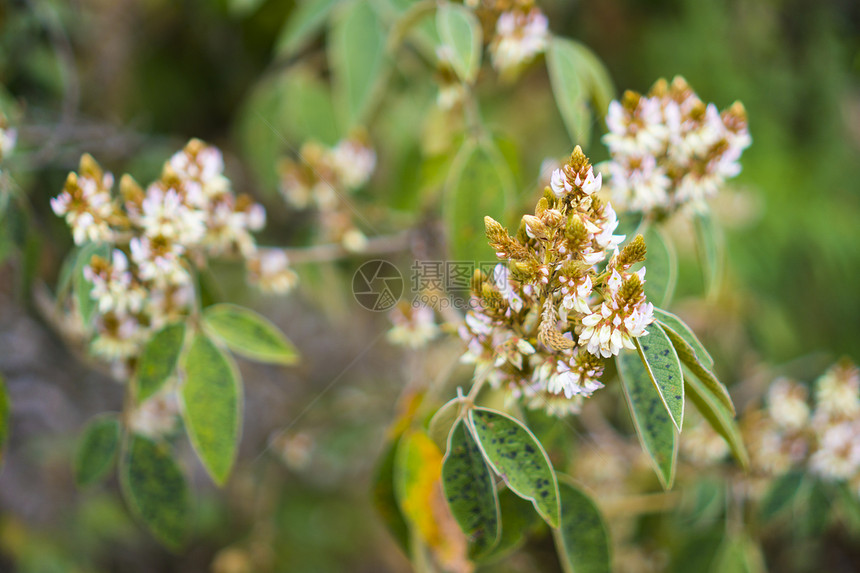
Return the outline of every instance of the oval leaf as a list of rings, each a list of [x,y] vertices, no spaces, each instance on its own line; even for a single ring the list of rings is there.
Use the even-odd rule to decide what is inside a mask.
[[[652,227],[646,231],[644,237],[647,247],[647,258],[645,264],[647,270],[644,288],[647,298],[657,306],[667,306],[672,298],[677,281],[678,264],[677,255],[671,241],[667,236]]]
[[[670,330],[679,336],[690,345],[699,361],[707,368],[712,368],[714,363],[713,359],[704,346],[698,339],[690,327],[676,315],[659,308],[654,307],[653,311],[656,318],[668,335]]]
[[[678,431],[682,430],[684,409],[684,386],[681,365],[676,352],[669,338],[660,326],[656,323],[649,326],[649,331],[647,335],[634,340],[638,352],[646,367],[648,375],[658,392]]]
[[[513,493],[507,488],[503,488],[498,494],[501,522],[501,534],[498,542],[491,552],[477,559],[481,563],[488,563],[496,561],[513,552],[525,541],[526,535],[529,531],[539,520],[530,502]]]
[[[565,125],[573,143],[586,147],[591,136],[591,117],[586,104],[587,95],[582,75],[579,69],[579,63],[580,57],[577,49],[571,41],[563,38],[553,37],[548,47],[546,61],[550,80],[555,100]]]
[[[623,352],[616,357],[619,375],[634,425],[644,451],[648,454],[658,478],[665,489],[669,489],[673,482],[678,450],[676,430],[672,420],[660,396],[653,383],[645,365],[636,352]]]
[[[136,370],[137,390],[137,402],[142,402],[157,393],[167,379],[173,374],[182,350],[185,334],[185,323],[175,323],[166,326],[152,336],[144,348]]]
[[[470,84],[474,82],[480,67],[482,43],[482,32],[480,23],[472,11],[461,5],[444,2],[437,11],[437,28],[443,44],[451,58],[451,64],[457,74],[463,82]]]
[[[120,479],[124,496],[131,510],[149,529],[157,539],[172,549],[176,549],[183,543],[186,533],[188,516],[190,508],[188,486],[180,469],[166,447],[140,435],[132,435],[126,449],[120,468]]]
[[[697,247],[705,284],[705,291],[708,296],[713,296],[719,287],[722,273],[722,257],[723,243],[719,228],[714,222],[710,214],[700,213],[694,217],[694,224],[697,240]]]
[[[587,86],[595,110],[601,116],[606,116],[610,102],[615,98],[615,89],[609,72],[595,53],[582,43],[574,41],[570,41],[576,53],[578,66],[583,83]]]
[[[568,479],[559,479],[559,488],[561,503],[561,527],[553,532],[562,567],[566,573],[611,573],[610,541],[608,531],[602,516],[594,501],[586,493],[576,486]]]
[[[334,86],[341,103],[338,107],[345,111],[346,126],[350,127],[362,123],[379,88],[385,62],[385,32],[382,24],[370,2],[352,2],[345,6],[342,12],[337,15],[329,36],[329,59],[332,71]]]
[[[490,552],[498,544],[500,533],[500,509],[492,472],[484,461],[481,451],[468,429],[467,424],[463,421],[458,421],[451,431],[448,442],[447,453],[442,464],[442,482],[445,495],[452,513],[470,542],[469,555],[473,558],[478,558]]]
[[[448,443],[448,438],[454,425],[460,414],[460,407],[463,401],[458,398],[454,398],[442,406],[432,417],[428,425],[428,435],[440,449],[447,451]]]
[[[736,413],[731,397],[727,389],[716,377],[711,370],[705,367],[699,359],[694,349],[679,335],[670,329],[665,331],[672,343],[682,364],[688,368],[702,383],[704,389],[724,406],[733,417]]]
[[[232,350],[238,354],[257,361],[289,365],[298,362],[298,354],[294,346],[274,324],[252,310],[231,304],[218,304],[209,307],[203,311],[203,325],[208,332],[221,340]]]
[[[305,46],[322,28],[328,15],[339,0],[306,0],[298,5],[287,21],[276,42],[275,52],[277,56],[286,58],[290,57]]]
[[[488,244],[485,236],[484,217],[488,215],[499,221],[503,221],[513,188],[512,177],[499,152],[489,144],[480,145],[473,142],[466,142],[459,152],[451,171],[444,195],[443,217],[452,260],[474,263],[496,262],[497,258]]]
[[[426,542],[441,539],[440,524],[435,520],[434,500],[441,476],[442,453],[424,432],[411,431],[405,433],[400,439],[395,459],[395,471],[394,480],[395,494],[403,514],[409,524],[413,533]]]
[[[74,465],[76,483],[81,486],[87,486],[98,482],[106,475],[113,465],[120,443],[120,424],[116,414],[103,414],[92,419],[81,435],[75,456]]]
[[[241,396],[240,379],[230,359],[212,341],[202,334],[197,334],[185,359],[185,380],[181,390],[183,419],[191,442],[204,466],[216,484],[223,485],[229,475],[235,458],[241,431]]]
[[[802,472],[798,471],[792,471],[781,476],[773,481],[763,499],[759,508],[759,515],[761,520],[765,522],[769,521],[781,513],[792,504],[804,481],[804,476]]]
[[[696,377],[686,371],[684,380],[687,392],[698,410],[708,422],[714,430],[724,438],[736,460],[743,468],[747,468],[749,464],[749,459],[740,430],[735,421],[733,415],[717,397]]]
[[[400,436],[388,442],[375,470],[372,488],[372,499],[375,508],[394,539],[405,555],[409,555],[409,531],[408,526],[397,502],[394,483],[395,458]]]
[[[540,443],[528,429],[515,419],[500,412],[482,408],[475,408],[469,412],[469,423],[484,456],[494,471],[501,476],[511,491],[524,498],[531,500],[539,514],[553,527],[558,527],[560,510],[558,494],[558,485],[550,460]]]

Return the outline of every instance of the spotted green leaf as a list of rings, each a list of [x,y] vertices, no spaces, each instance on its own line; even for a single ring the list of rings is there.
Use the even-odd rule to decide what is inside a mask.
[[[448,439],[452,428],[459,416],[462,402],[459,398],[454,398],[442,406],[432,417],[428,425],[428,435],[441,450],[446,450],[448,443]]]
[[[148,528],[157,539],[172,549],[178,549],[185,539],[190,508],[188,487],[185,478],[166,445],[156,443],[148,438],[132,434],[125,449],[120,467],[120,478],[123,494],[130,509]]]
[[[503,488],[498,494],[501,522],[501,534],[498,542],[491,552],[475,560],[480,563],[490,563],[500,560],[514,551],[525,541],[527,533],[540,521],[530,502],[513,493],[507,488]]]
[[[488,215],[499,221],[504,221],[507,206],[511,200],[513,189],[512,176],[500,152],[489,142],[479,144],[468,140],[460,150],[452,166],[444,193],[443,218],[452,260],[477,263],[496,261],[496,255],[486,242],[484,216]]]
[[[142,402],[158,392],[168,378],[173,374],[183,347],[183,343],[185,335],[185,324],[180,322],[167,325],[153,335],[144,348],[136,370],[137,392],[137,401]]]
[[[657,306],[667,306],[672,298],[677,281],[678,264],[675,250],[671,240],[663,232],[651,226],[645,233],[644,237],[647,247],[647,258],[645,262],[646,271],[646,281],[644,287],[645,293],[649,300]]]
[[[697,409],[709,423],[714,430],[722,436],[728,445],[734,457],[743,468],[748,468],[749,460],[740,430],[732,414],[721,400],[703,384],[699,378],[693,375],[687,370],[684,377],[687,394],[691,398]]]
[[[276,54],[281,57],[290,57],[306,46],[314,36],[320,31],[332,9],[340,0],[306,0],[299,3],[285,24],[276,42],[275,49]]]
[[[591,498],[568,478],[559,478],[559,487],[561,506],[561,527],[553,532],[558,554],[565,573],[611,573],[611,546],[607,528],[599,509]]]
[[[671,488],[673,482],[677,457],[677,438],[675,426],[657,390],[652,382],[645,365],[636,352],[624,351],[616,357],[619,375],[634,425],[644,451],[648,454],[658,478],[665,489]]]
[[[464,421],[458,421],[452,429],[448,441],[447,453],[443,459],[442,472],[442,482],[445,495],[452,513],[469,541],[469,554],[471,558],[480,558],[492,550],[499,541],[500,531],[500,512],[493,474],[485,462],[478,446]]]
[[[525,499],[531,500],[538,513],[553,527],[558,527],[560,510],[558,494],[558,484],[550,461],[542,446],[532,433],[516,419],[497,411],[481,408],[476,408],[469,411],[468,420],[484,457],[495,472],[501,476],[510,490]]]
[[[116,415],[111,413],[98,416],[92,419],[84,430],[80,438],[74,461],[75,479],[78,485],[85,486],[97,483],[106,475],[113,465],[120,443],[121,432],[119,420]]]
[[[257,361],[289,365],[298,362],[298,354],[294,346],[275,325],[254,311],[236,305],[223,303],[211,306],[203,311],[203,325],[207,332],[221,340],[232,350],[238,354]]]
[[[386,61],[385,44],[386,35],[381,21],[370,2],[359,1],[342,5],[335,15],[329,34],[328,51],[335,92],[340,104],[338,108],[345,113],[345,126],[350,127],[362,124],[365,120],[372,103],[379,93]]]
[[[546,62],[553,94],[566,128],[573,142],[586,147],[590,139],[592,118],[587,106],[588,95],[583,76],[580,70],[580,58],[579,51],[571,41],[563,38],[553,37],[547,50]]]
[[[707,368],[713,368],[713,359],[692,330],[683,320],[676,315],[659,308],[654,307],[654,316],[669,336],[671,331],[688,343],[693,350],[698,360]]]
[[[676,352],[669,338],[658,324],[653,324],[648,327],[649,333],[642,337],[635,339],[635,344],[641,359],[646,367],[647,373],[658,392],[677,429],[681,431],[683,425],[684,405],[684,386],[681,365]]]
[[[457,74],[463,82],[470,84],[474,82],[480,67],[482,44],[482,31],[480,22],[472,11],[461,5],[445,2],[440,5],[436,15],[437,26],[443,45],[447,50],[451,58],[451,64]]]
[[[216,484],[223,485],[229,475],[235,458],[241,431],[241,381],[233,363],[208,337],[197,333],[184,360],[185,380],[181,388],[182,410],[185,426],[191,442],[204,466]]]

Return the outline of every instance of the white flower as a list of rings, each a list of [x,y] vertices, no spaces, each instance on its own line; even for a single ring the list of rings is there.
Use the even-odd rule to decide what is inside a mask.
[[[249,283],[255,286],[264,292],[283,294],[295,287],[298,282],[298,276],[290,267],[288,258],[284,250],[272,248],[262,248],[257,250],[246,261]]]
[[[632,304],[618,299],[619,290],[627,279],[623,278],[615,268],[608,282],[604,301],[597,310],[582,318],[583,329],[578,340],[591,354],[606,358],[618,354],[622,348],[635,349],[633,339],[647,334],[646,327],[654,321],[653,305],[645,300],[644,294]],[[636,274],[640,281],[644,283],[644,267]]]
[[[17,133],[16,129],[0,127],[0,160],[2,160],[10,155],[15,146],[17,138]],[[2,124],[2,117],[0,117],[0,124]]]
[[[200,210],[190,208],[184,202],[178,191],[173,188],[164,188],[161,183],[156,183],[149,186],[141,206],[141,213],[136,222],[143,230],[144,234],[150,237],[162,236],[172,241],[176,241],[186,246],[194,245],[202,238],[206,231],[206,213]]]
[[[185,249],[182,245],[163,236],[152,237],[145,236],[132,238],[130,242],[131,257],[138,268],[140,279],[153,281],[159,286],[167,284],[184,284],[190,281],[190,276],[183,263],[182,259]]]
[[[428,342],[439,334],[439,329],[436,323],[433,309],[426,306],[412,306],[403,308],[398,306],[389,313],[389,317],[393,324],[387,335],[388,340],[393,344],[417,349],[426,346]]]
[[[86,175],[77,176],[70,174],[62,193],[50,201],[52,209],[57,216],[65,216],[65,220],[72,230],[75,244],[80,245],[88,241],[98,242],[99,241],[112,242],[114,233],[107,222],[114,212],[110,191],[114,182],[112,174],[104,173],[100,180]]]
[[[516,292],[511,282],[508,267],[503,264],[497,264],[494,268],[493,274],[494,282],[502,297],[508,304],[514,312],[520,312],[523,307],[523,300]]]
[[[816,384],[816,417],[829,419],[836,418],[860,418],[860,374],[855,367],[837,365],[820,377]]]
[[[788,430],[796,431],[801,429],[808,423],[810,416],[810,411],[807,401],[807,392],[804,386],[786,379],[778,379],[772,383],[768,393],[768,412],[776,424]]]
[[[568,360],[559,360],[556,364],[556,373],[550,377],[547,383],[547,391],[553,394],[564,393],[565,397],[569,399],[575,396],[589,397],[595,390],[605,387],[598,379],[602,373],[602,369],[589,362],[577,363],[575,357]]]
[[[591,276],[587,274],[575,282],[564,277],[559,277],[562,284],[561,292],[563,296],[561,304],[564,309],[569,310],[575,310],[581,313],[590,314],[591,310],[589,305],[589,301],[593,293],[593,288]]]
[[[490,46],[491,59],[493,67],[503,74],[512,72],[533,59],[539,54],[545,51],[548,39],[548,21],[545,15],[537,8],[533,8],[527,13],[516,10],[502,13],[496,23],[496,34]]]
[[[83,268],[83,276],[93,284],[90,293],[91,298],[98,302],[99,312],[103,314],[112,311],[122,314],[139,312],[142,308],[146,293],[138,284],[134,283],[125,254],[119,250],[114,250],[110,262],[99,260],[94,269],[93,260]]]
[[[833,425],[826,429],[819,441],[819,449],[810,457],[810,467],[813,472],[826,479],[845,480],[854,476],[860,469],[860,423],[853,421]]]
[[[141,326],[137,319],[129,315],[110,312],[102,315],[97,315],[96,322],[96,336],[92,342],[91,349],[94,354],[110,361],[128,358],[137,354],[148,337],[148,330]]]
[[[327,158],[329,165],[336,175],[340,184],[351,190],[361,187],[368,181],[376,166],[376,154],[374,150],[356,139],[347,139],[341,141],[328,153]]]
[[[160,439],[176,430],[179,413],[179,405],[174,391],[169,388],[149,398],[132,410],[129,417],[129,426],[135,432],[154,439]]]

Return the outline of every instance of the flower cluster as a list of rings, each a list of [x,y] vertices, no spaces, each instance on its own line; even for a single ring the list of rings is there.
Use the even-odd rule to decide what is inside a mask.
[[[860,496],[860,371],[847,360],[833,366],[816,381],[814,388],[814,400],[811,405],[806,386],[786,379],[779,379],[773,382],[768,392],[766,409],[751,411],[744,419],[745,438],[749,445],[754,468],[767,475],[780,475],[792,469],[803,468],[828,481],[847,482]]]
[[[713,196],[728,178],[736,176],[741,170],[739,160],[743,150],[751,144],[744,107],[738,101],[721,113],[714,104],[704,104],[681,76],[669,83],[660,79],[645,96],[628,90],[620,101],[612,101],[606,119],[609,133],[603,138],[612,155],[608,165],[613,200],[628,211],[670,213],[686,205],[701,208],[707,198]]]
[[[345,248],[354,251],[362,251],[367,239],[355,226],[346,195],[353,192],[366,184],[376,168],[376,154],[362,133],[340,141],[331,148],[315,142],[304,143],[300,151],[298,161],[287,157],[280,163],[280,190],[286,202],[296,209],[317,209],[320,225],[325,239],[342,243]]]
[[[494,35],[489,47],[492,66],[504,76],[514,75],[526,64],[545,51],[549,40],[548,21],[545,15],[531,3],[527,2],[516,5],[507,10],[500,13],[495,23]]]
[[[128,175],[121,177],[118,194],[113,194],[114,177],[102,169],[90,155],[83,155],[78,173],[70,173],[60,195],[51,200],[52,209],[69,223],[76,244],[101,243],[105,249],[83,262],[83,276],[92,286],[90,296],[95,304],[92,347],[94,353],[115,365],[120,376],[130,367],[151,332],[189,312],[195,299],[192,270],[205,266],[209,257],[229,255],[241,257],[260,286],[282,291],[290,287],[279,277],[287,270],[285,260],[273,265],[267,252],[259,250],[251,233],[263,229],[266,211],[248,196],[232,193],[230,181],[223,175],[224,163],[219,149],[194,139],[165,163],[160,178],[144,189]]]
[[[633,339],[647,334],[646,327],[654,320],[652,304],[646,301],[643,289],[645,268],[633,273],[631,267],[645,259],[645,244],[640,235],[619,251],[623,236],[613,234],[619,222],[610,203],[597,197],[602,181],[578,146],[567,162],[555,171],[533,215],[524,215],[518,232],[514,238],[494,219],[486,217],[487,236],[498,257],[508,263],[497,265],[491,277],[477,271],[473,281],[473,309],[468,312],[460,334],[469,345],[463,360],[475,363],[478,377],[487,377],[494,386],[506,385],[514,398],[522,398],[531,408],[543,408],[555,415],[578,411],[583,399],[602,387],[603,360],[617,354],[624,348],[635,348]]]

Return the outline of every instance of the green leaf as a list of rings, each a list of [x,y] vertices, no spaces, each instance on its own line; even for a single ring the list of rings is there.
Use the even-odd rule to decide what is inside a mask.
[[[298,360],[298,354],[294,346],[276,326],[265,318],[252,310],[232,304],[225,303],[211,306],[203,310],[203,325],[207,332],[221,340],[233,351],[243,356],[257,361],[287,365],[295,364]]]
[[[398,504],[395,494],[394,478],[396,453],[400,438],[399,434],[396,438],[387,443],[374,474],[372,489],[372,498],[374,506],[394,539],[405,554],[409,556],[409,528]]]
[[[454,398],[442,406],[433,416],[430,420],[428,427],[428,435],[441,450],[447,451],[448,438],[455,423],[458,419],[462,402],[459,398]]]
[[[93,286],[91,282],[85,278],[83,272],[85,267],[89,265],[93,256],[98,256],[108,260],[111,256],[111,251],[109,245],[102,243],[87,243],[81,249],[77,260],[74,278],[74,291],[83,323],[88,327],[91,322],[94,314],[97,308],[97,302],[91,298],[91,293]]]
[[[553,531],[555,541],[562,567],[566,573],[611,573],[611,546],[607,527],[598,508],[592,499],[569,479],[558,480],[561,503],[561,524],[558,530]]]
[[[296,146],[292,151],[297,151],[300,145],[310,139],[328,145],[334,145],[341,136],[335,105],[329,85],[321,79],[314,70],[303,66],[294,66],[283,76],[274,96],[279,98],[278,105],[282,121],[277,124],[278,129],[283,131]]]
[[[103,478],[112,467],[120,444],[121,430],[119,421],[115,413],[101,414],[91,419],[80,438],[75,457],[74,466],[76,483],[80,486],[85,486],[97,483]]]
[[[466,142],[458,154],[450,173],[444,194],[443,215],[451,259],[456,261],[480,263],[495,262],[497,258],[487,242],[483,218],[488,215],[499,221],[503,221],[512,196],[513,183],[511,174],[498,151],[488,143],[480,144]]]
[[[744,533],[738,533],[727,536],[715,559],[711,569],[712,573],[766,573],[766,568],[760,548]]]
[[[485,458],[494,471],[501,476],[510,490],[525,499],[531,500],[537,511],[552,527],[558,527],[560,510],[557,481],[550,460],[540,443],[528,429],[515,419],[498,411],[481,408],[476,408],[469,411],[469,423]]]
[[[437,27],[444,47],[448,48],[454,70],[463,82],[470,84],[474,82],[481,64],[482,36],[482,31],[480,23],[473,12],[461,5],[444,2],[439,8],[436,15]]]
[[[64,259],[58,275],[57,285],[55,291],[55,298],[58,304],[62,302],[71,288],[75,279],[75,275],[77,268],[77,262],[80,252],[79,247],[73,247]]]
[[[1,374],[0,376],[0,464],[2,464],[5,445],[7,441],[9,433],[10,417],[10,401],[5,382]]]
[[[692,375],[687,371],[684,378],[687,395],[691,398],[697,409],[709,423],[714,430],[724,438],[736,460],[744,468],[749,467],[749,459],[744,444],[742,435],[731,412],[725,406],[698,378]]]
[[[208,337],[197,333],[184,361],[185,380],[181,390],[183,418],[190,440],[203,464],[216,484],[223,485],[230,473],[235,458],[241,431],[241,383],[233,362]]]
[[[671,488],[674,478],[678,448],[676,428],[660,396],[653,383],[646,367],[637,353],[623,351],[616,358],[619,375],[634,425],[644,451],[648,454],[658,478],[665,489]]]
[[[538,521],[538,517],[530,502],[515,494],[509,488],[503,488],[498,494],[501,522],[501,534],[498,542],[491,552],[475,560],[481,563],[488,563],[496,561],[508,555],[518,548],[525,540],[526,535],[529,531]]]
[[[375,97],[379,93],[386,61],[385,46],[385,31],[382,23],[369,2],[357,1],[346,5],[336,15],[329,37],[329,58],[336,95],[341,105],[337,107],[345,112],[346,126],[351,127],[363,123]]]
[[[615,88],[608,70],[594,52],[580,42],[570,41],[577,55],[578,68],[583,82],[587,87],[587,91],[590,93],[594,108],[601,117],[606,116],[610,102],[615,98]]]
[[[120,468],[120,478],[123,494],[131,510],[149,529],[158,540],[174,550],[181,546],[186,536],[190,508],[188,487],[184,476],[166,446],[139,435],[131,435],[123,456]]]
[[[242,18],[247,17],[256,12],[265,0],[229,0],[227,2],[230,14],[234,17]]]
[[[309,42],[322,28],[331,10],[341,0],[306,0],[299,3],[285,24],[279,35],[275,45],[275,54],[282,58],[289,58],[306,46]]]
[[[443,459],[442,472],[442,482],[445,495],[452,513],[469,541],[469,558],[479,558],[489,553],[498,544],[500,533],[500,512],[493,474],[484,461],[481,451],[464,421],[459,421],[452,429],[448,440],[447,453]]]
[[[727,389],[716,377],[711,370],[705,367],[699,359],[696,352],[693,348],[682,336],[671,329],[664,330],[671,340],[681,362],[685,366],[703,383],[703,388],[724,406],[733,417],[736,413],[733,403]]]
[[[550,41],[547,51],[546,61],[550,80],[556,104],[572,141],[586,148],[590,139],[591,133],[591,117],[586,104],[588,94],[579,67],[580,56],[579,51],[573,42],[565,38],[553,37]]]
[[[144,348],[137,366],[136,374],[138,402],[142,402],[157,393],[161,388],[166,380],[173,374],[183,347],[185,332],[185,324],[180,322],[167,325],[153,335]]]
[[[705,284],[705,291],[709,296],[713,296],[719,288],[722,274],[722,260],[723,246],[721,233],[710,214],[704,213],[698,213],[694,218],[694,224],[697,240],[697,247]]]
[[[670,239],[661,231],[652,227],[646,231],[644,237],[647,247],[647,258],[644,264],[647,270],[644,288],[647,298],[656,306],[667,306],[671,300],[677,283],[678,266],[677,255]]]
[[[656,307],[653,310],[656,319],[668,334],[671,331],[679,336],[692,348],[698,360],[707,368],[712,369],[714,363],[713,359],[704,346],[698,339],[692,329],[676,315]]]
[[[649,376],[672,419],[675,426],[680,433],[683,425],[684,405],[684,392],[683,375],[677,354],[669,338],[660,326],[656,323],[649,326],[649,333],[645,336],[635,339],[634,343],[641,358],[645,365]]]
[[[395,53],[407,37],[411,38],[418,48],[428,59],[435,56],[435,48],[441,41],[434,19],[429,17],[435,12],[438,6],[437,2],[433,0],[422,0],[416,2],[412,0],[376,0],[375,4],[380,10],[395,19],[388,36],[387,49],[390,53]]]
[[[800,471],[792,471],[777,478],[772,482],[759,507],[759,516],[762,521],[767,523],[787,509],[791,505],[804,482],[804,474]]]

